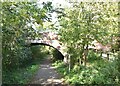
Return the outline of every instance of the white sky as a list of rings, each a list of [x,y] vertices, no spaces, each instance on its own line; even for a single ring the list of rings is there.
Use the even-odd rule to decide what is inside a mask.
[[[42,3],[44,2],[48,2],[46,1],[52,2],[53,9],[54,8],[60,7],[63,8],[67,6],[71,6],[70,5],[67,1],[66,3],[66,0],[38,0],[37,2],[38,6],[42,8]],[[58,24],[60,23],[55,21],[58,21],[57,17],[57,13],[55,12],[53,12],[52,15],[52,23],[55,23],[56,22],[56,25],[60,25]]]
[[[63,7],[68,6],[70,6],[70,4],[64,0],[38,0],[37,2],[40,7],[42,7],[42,5],[40,5],[44,2],[45,2],[49,1],[53,3],[52,4],[53,8],[60,7],[65,8]],[[55,12],[52,14],[52,18],[55,18],[57,15]],[[52,21],[55,22],[55,20]],[[60,5],[61,5],[62,6],[60,6]]]

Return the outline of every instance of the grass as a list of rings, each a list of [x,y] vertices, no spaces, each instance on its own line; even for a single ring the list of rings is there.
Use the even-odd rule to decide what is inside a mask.
[[[35,59],[31,61],[32,62],[28,64],[23,67],[20,67],[16,69],[14,69],[11,71],[7,70],[9,71],[3,71],[3,82],[1,83],[6,84],[26,84],[31,81],[31,80],[38,69],[39,69],[40,63],[43,59],[44,58],[35,58]]]

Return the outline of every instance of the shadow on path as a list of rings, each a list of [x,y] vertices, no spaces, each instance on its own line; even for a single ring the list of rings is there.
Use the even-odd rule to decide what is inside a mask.
[[[52,65],[50,58],[48,57],[47,59],[46,57],[40,65],[40,68],[36,74],[33,78],[32,82],[30,83],[33,84],[39,84],[46,85],[50,85],[55,86],[53,85],[59,86],[57,85],[62,86],[60,85],[65,86],[66,86],[64,82],[64,79],[60,78],[62,77],[60,76]]]

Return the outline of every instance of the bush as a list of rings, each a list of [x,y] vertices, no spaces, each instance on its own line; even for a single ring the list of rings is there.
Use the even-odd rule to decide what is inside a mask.
[[[113,62],[105,61],[101,59],[102,60],[97,60],[92,66],[88,67],[75,65],[71,70],[72,71],[68,72],[68,68],[66,65],[65,67],[62,61],[60,61],[56,62],[55,65],[59,73],[60,72],[63,76],[64,74],[64,77],[66,81],[67,82],[71,84],[74,84],[75,86],[81,84],[117,84],[119,83],[119,79],[118,77],[119,73],[116,66],[117,66],[116,61]]]

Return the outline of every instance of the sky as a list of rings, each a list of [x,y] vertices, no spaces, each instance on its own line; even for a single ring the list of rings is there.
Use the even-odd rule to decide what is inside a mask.
[[[57,7],[59,7],[63,8],[67,6],[71,6],[70,5],[67,1],[66,3],[66,0],[39,0],[37,1],[38,7],[42,8],[43,5],[41,4],[44,2],[48,2],[46,1],[52,2],[53,9]],[[57,13],[55,12],[54,12],[50,15],[52,15],[51,19],[52,17],[52,23],[56,25],[60,25],[59,24],[57,17]],[[34,28],[36,27],[34,26],[33,26]]]
[[[42,5],[41,5],[43,2],[44,1],[44,2],[51,1],[52,3],[53,8],[59,7],[65,8],[63,7],[70,6],[70,4],[64,0],[39,0],[37,2],[40,7],[42,7]],[[54,18],[58,16],[57,15],[54,11],[52,14],[52,19],[53,23],[58,19]],[[60,6],[60,5],[61,5],[62,6]]]

